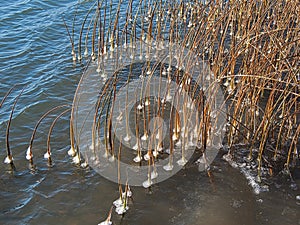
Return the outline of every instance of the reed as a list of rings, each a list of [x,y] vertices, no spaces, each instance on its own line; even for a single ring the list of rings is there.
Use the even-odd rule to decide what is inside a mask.
[[[26,87],[27,86],[23,87],[19,94],[18,94],[14,100],[13,106],[12,106],[9,118],[7,125],[6,132],[6,157],[4,161],[4,163],[9,164],[14,171],[15,169],[15,164],[14,166],[12,151],[11,151],[9,138],[10,132],[11,123],[13,118],[13,114],[17,103],[20,97],[24,91]],[[14,85],[6,94],[3,99],[1,103],[1,107],[6,98],[10,93],[14,87]]]
[[[44,158],[48,160],[49,167],[50,166],[52,165],[51,150],[50,141],[51,143],[51,134],[55,125],[58,120],[58,119],[71,110],[70,108],[65,110],[57,116],[53,121],[49,129],[47,139],[47,150],[45,154],[44,153]]]

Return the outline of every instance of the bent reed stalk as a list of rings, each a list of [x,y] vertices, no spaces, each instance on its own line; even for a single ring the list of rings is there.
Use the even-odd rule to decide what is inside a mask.
[[[6,151],[7,155],[3,163],[10,164],[12,169],[15,170],[15,165],[14,165],[12,152],[10,146],[9,138],[11,123],[13,118],[13,114],[17,103],[20,97],[23,93],[26,87],[25,85],[20,92],[16,97],[14,101],[13,106],[12,105],[10,116],[7,124],[6,135]],[[3,102],[5,100],[6,96],[10,93],[12,89],[10,89],[7,93],[7,95],[3,98]]]

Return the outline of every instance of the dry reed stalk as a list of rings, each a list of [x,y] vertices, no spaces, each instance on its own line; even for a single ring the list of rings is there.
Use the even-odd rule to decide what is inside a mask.
[[[49,129],[47,139],[47,150],[44,156],[48,161],[48,165],[50,166],[52,165],[51,150],[50,141],[51,143],[51,134],[55,125],[59,118],[60,118],[66,113],[70,111],[72,109],[66,109],[66,110],[59,114],[53,121]]]
[[[25,86],[24,86],[20,92],[16,97],[13,104],[7,125],[6,132],[6,139],[5,137],[6,143],[6,153],[7,155],[3,163],[10,164],[12,169],[15,170],[15,165],[14,165],[12,152],[10,146],[9,138],[10,132],[11,123],[13,118],[13,114],[17,103],[20,97],[23,93],[27,85]]]

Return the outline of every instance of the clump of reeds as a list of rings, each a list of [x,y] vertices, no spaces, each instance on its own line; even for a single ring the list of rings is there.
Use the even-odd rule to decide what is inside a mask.
[[[71,32],[65,23],[72,47],[72,58],[74,62],[78,60],[87,64],[74,96],[70,119],[70,148],[68,152],[77,164],[81,162],[80,152],[82,127],[77,127],[78,103],[82,94],[81,89],[85,79],[91,72],[97,75],[103,84],[94,106],[91,137],[87,137],[88,147],[93,151],[88,163],[101,164],[101,160],[112,162],[126,159],[138,166],[146,166],[148,171],[142,186],[149,188],[159,176],[156,164],[168,154],[168,163],[162,167],[167,171],[172,171],[175,165],[184,166],[188,160],[189,147],[197,147],[201,153],[200,159],[211,177],[207,155],[209,147],[214,145],[215,137],[226,131],[223,148],[228,148],[228,153],[225,158],[229,160],[238,160],[241,143],[247,147],[247,162],[256,162],[258,178],[262,178],[265,167],[269,176],[284,170],[289,173],[299,159],[300,117],[300,54],[299,21],[300,7],[297,1],[278,0],[274,1],[203,1],[197,0],[192,2],[147,0],[122,2],[110,0],[94,2],[84,17],[77,38],[75,34],[75,16]],[[15,107],[21,92],[14,101],[6,131],[6,157],[5,162],[14,167],[12,154],[9,144],[9,131]],[[32,146],[35,133],[41,121],[53,111],[64,106],[59,106],[43,114],[34,129],[26,155],[33,166]],[[222,85],[225,97],[220,106],[226,106],[227,110],[216,110],[219,106],[213,100],[217,94],[213,91],[217,85]],[[209,73],[201,75],[201,79],[193,80],[194,65],[200,65],[204,61],[209,66]],[[117,212],[124,213],[128,208],[128,185],[124,194],[120,187],[120,198]],[[50,139],[52,130],[59,117],[66,113],[68,108],[55,118],[49,130],[46,158],[51,162]],[[226,127],[217,127],[213,121],[220,120],[226,114],[227,122]],[[118,91],[127,85],[124,101],[118,102]],[[130,83],[137,80],[141,83],[133,91],[127,87]],[[13,89],[13,86],[4,97],[0,104],[0,108]],[[135,102],[134,110],[130,110],[132,95]],[[132,155],[123,149],[132,149],[136,151]],[[111,213],[104,224],[110,224]],[[157,86],[151,86],[151,82],[156,82]],[[162,121],[153,118],[163,118],[165,125]],[[172,89],[172,83],[176,84],[176,88]],[[151,93],[155,93],[155,98],[151,98]],[[118,178],[119,186],[123,182]],[[117,136],[121,129],[122,136]],[[124,127],[116,122],[124,123]],[[191,120],[196,122],[190,125]]]
[[[205,77],[206,82],[213,84],[217,82],[222,85],[225,96],[224,104],[228,110],[223,112],[227,117],[227,126],[223,129],[226,133],[226,144],[229,150],[228,154],[234,158],[237,144],[245,144],[249,149],[248,160],[256,160],[258,164],[258,175],[260,176],[262,167],[269,167],[271,174],[275,167],[277,171],[284,169],[289,170],[298,158],[299,138],[299,21],[299,5],[292,1],[277,0],[272,2],[268,1],[255,2],[241,1],[196,1],[187,3],[183,1],[141,1],[137,3],[129,1],[127,7],[120,6],[125,3],[119,1],[116,9],[112,9],[113,1],[99,1],[92,6],[83,21],[78,40],[78,59],[82,60],[82,45],[84,45],[86,59],[90,50],[91,61],[87,61],[89,66],[96,62],[96,71],[107,85],[101,90],[94,117],[92,146],[95,150],[96,142],[104,138],[106,154],[113,154],[116,144],[111,114],[116,107],[114,103],[118,89],[122,85],[130,82],[139,75],[149,81],[156,76],[173,81],[193,97],[194,104],[201,107],[202,111],[192,132],[184,129],[191,118],[187,116],[179,119],[178,113],[172,111],[162,112],[163,106],[167,101],[171,101],[170,90],[158,91],[160,98],[157,102],[158,106],[152,113],[159,116],[163,113],[170,113],[169,138],[165,143],[160,139],[161,131],[160,125],[156,123],[156,129],[148,130],[151,117],[151,103],[147,96],[150,88],[143,84],[141,90],[136,95],[141,97],[136,109],[134,133],[137,139],[131,147],[138,150],[134,162],[139,163],[144,160],[155,166],[155,159],[160,151],[164,150],[170,154],[170,164],[164,168],[171,171],[173,153],[180,148],[182,157],[178,164],[186,164],[185,153],[187,143],[201,147],[203,154],[213,141],[214,124],[211,124],[211,118],[221,116],[211,108],[212,102],[207,102],[190,82],[188,76],[195,60],[188,60],[184,69],[180,64],[184,51],[179,49],[177,55],[168,55],[169,61],[163,61],[153,66],[149,57],[153,55],[159,56],[160,51],[164,49],[170,50],[178,44],[184,49],[188,49],[198,56],[198,60],[208,62],[211,73]],[[129,112],[125,110],[118,119],[125,120],[125,142],[130,142],[129,128],[131,123]],[[137,59],[141,60],[140,71],[136,71],[130,65],[127,77],[120,74],[122,66],[127,66],[131,63],[136,63]],[[105,67],[115,68],[114,74],[108,81]],[[188,102],[184,102],[181,109],[188,115]],[[172,60],[177,60],[177,70],[171,67]],[[142,158],[141,151],[143,147],[147,149],[146,154]],[[128,102],[124,100],[122,108],[127,109]],[[106,116],[105,124],[101,119]],[[186,72],[180,75],[180,69]],[[160,70],[157,76],[155,70]],[[126,12],[121,11],[126,8]],[[154,135],[158,137],[158,142]]]
[[[33,130],[26,153],[26,158],[29,162],[32,168],[33,166],[34,168],[33,157],[33,152],[32,150],[35,136],[38,128],[42,121],[50,114],[56,110],[57,110],[64,107],[68,107],[68,105],[59,105],[49,110],[40,117]],[[50,143],[50,135],[53,128],[57,120],[61,115],[54,120],[49,130],[49,133],[47,143],[47,151],[44,155],[44,158],[48,160],[49,164],[51,164],[52,160],[51,161]]]
[[[10,164],[12,169],[14,170],[15,168],[14,160],[10,145],[10,132],[11,126],[13,119],[13,115],[19,99],[25,90],[26,88],[26,84],[19,92],[17,96],[13,99],[14,101],[11,109],[9,118],[7,122],[6,135],[6,157],[3,163]],[[32,150],[35,137],[36,134],[39,126],[44,119],[49,115],[54,112],[54,111],[64,107],[69,107],[71,106],[69,105],[59,105],[49,110],[41,116],[41,117],[38,121],[33,129],[33,130],[29,143],[29,145],[25,153],[26,158],[29,162],[30,168],[35,170],[35,166],[33,160],[33,155],[34,155]],[[59,118],[69,111],[70,111],[70,108],[68,108],[56,117],[53,121],[49,129],[47,140],[47,150],[45,154],[44,153],[44,158],[48,160],[49,165],[53,164],[52,163],[50,146],[51,134],[54,127],[54,126]],[[7,92],[2,99],[0,105],[0,109],[5,102],[7,98],[18,85],[13,85]]]
[[[215,53],[207,55],[212,58],[212,69],[220,80],[223,80],[223,84],[227,94],[228,104],[228,128],[227,143],[230,150],[229,154],[234,155],[235,144],[245,143],[249,149],[248,160],[257,160],[259,178],[263,166],[269,168],[269,174],[284,169],[288,172],[298,158],[297,148],[299,148],[299,81],[298,77],[299,71],[299,23],[298,19],[299,7],[295,2],[286,1],[262,2],[247,2],[231,1],[221,8],[215,4],[215,12],[222,12],[227,14],[220,25],[215,26],[211,29],[222,30],[223,35],[215,37],[213,49],[217,49],[217,56],[213,57]]]
[[[112,1],[97,1],[91,6],[83,20],[77,42],[75,35],[75,17],[71,33],[66,25],[72,46],[73,60],[86,60],[87,68],[95,66],[97,72],[105,84],[99,94],[93,118],[91,150],[93,149],[96,161],[100,142],[105,141],[105,155],[113,161],[115,157],[115,150],[118,146],[115,133],[118,129],[114,124],[113,111],[120,110],[119,121],[126,120],[124,141],[137,151],[133,162],[140,164],[149,164],[149,178],[155,169],[155,165],[161,153],[169,153],[169,163],[163,167],[167,170],[173,170],[173,154],[179,150],[182,158],[176,162],[183,166],[187,161],[185,156],[188,145],[200,147],[204,156],[207,147],[213,143],[214,127],[210,118],[221,116],[212,109],[213,102],[209,102],[203,95],[205,83],[193,83],[190,76],[193,66],[203,60],[209,64],[210,74],[203,78],[210,88],[216,83],[222,84],[225,97],[224,103],[228,110],[223,112],[227,117],[225,145],[229,148],[228,156],[235,158],[240,143],[248,147],[248,161],[257,161],[259,178],[262,174],[262,168],[267,167],[270,175],[282,170],[289,171],[299,158],[299,96],[300,71],[299,66],[299,4],[294,1],[224,1],[209,2],[197,1],[187,3],[183,1],[129,1],[126,7],[122,6],[123,2],[119,1],[115,9]],[[141,79],[141,89],[135,94],[137,102],[133,117],[128,110],[130,102],[124,101],[124,105],[115,105],[116,94],[122,86],[136,79]],[[76,103],[79,97],[76,91],[71,111],[70,126],[71,147],[69,153],[78,164],[81,160],[79,150],[80,135],[74,127],[74,117],[77,112]],[[186,92],[197,107],[201,109],[201,113],[197,112],[196,123],[190,130],[186,129],[189,121],[193,116],[189,108],[192,104],[187,100],[179,103],[175,96]],[[9,143],[9,132],[14,110],[20,95],[16,97],[8,122],[6,134],[6,163],[13,165],[13,158]],[[148,85],[157,77],[176,83],[179,88],[172,93],[170,86],[154,88]],[[155,120],[154,127],[148,128],[152,118],[168,115],[168,138],[162,139],[162,122]],[[35,127],[25,157],[33,164],[32,144],[38,125],[52,110],[42,116]],[[53,122],[50,128],[48,138],[48,148],[46,158],[50,159],[50,136],[54,125],[62,113]],[[184,111],[182,118],[174,108],[165,108],[168,102]],[[165,59],[160,59],[153,63],[153,59],[158,59],[163,51],[170,51]],[[184,48],[192,51],[196,58],[188,59],[189,55],[185,55]],[[150,100],[149,95],[154,89],[158,95],[154,101]],[[115,70],[109,78],[105,70],[108,66]],[[0,107],[14,88],[13,86],[2,99]],[[130,129],[134,131],[135,142],[131,143]],[[128,68],[126,77],[121,73],[124,67]],[[130,64],[140,63],[139,71]],[[181,46],[175,52],[173,46]],[[126,99],[130,96],[127,90]],[[158,86],[164,86],[161,81]],[[175,63],[175,67],[170,66]]]
[[[156,8],[144,2],[136,6],[136,16],[131,13],[132,2],[129,2],[126,17],[126,22],[123,28],[119,20],[118,10],[116,17],[109,17],[106,22],[111,21],[109,27],[95,26],[86,29],[91,33],[92,44],[96,44],[97,37],[93,33],[99,34],[98,46],[93,48],[90,59],[87,64],[90,70],[84,72],[78,87],[78,91],[73,106],[74,116],[77,112],[79,98],[87,98],[81,95],[85,82],[92,70],[104,83],[102,87],[98,92],[98,96],[93,108],[93,119],[91,129],[92,138],[87,141],[93,156],[88,159],[90,165],[102,165],[115,160],[120,163],[121,159],[126,161],[130,164],[147,167],[147,172],[141,185],[148,189],[155,183],[161,174],[157,167],[157,163],[167,155],[168,160],[162,169],[172,172],[176,166],[182,167],[187,163],[189,158],[187,152],[204,142],[202,151],[203,155],[212,139],[209,134],[215,126],[210,123],[211,104],[210,100],[204,101],[203,91],[201,86],[205,86],[202,80],[192,81],[193,65],[196,61],[191,55],[184,53],[188,43],[192,41],[194,32],[187,32],[187,37],[179,33],[179,25],[186,29],[187,25],[180,22],[173,22],[176,12],[167,14],[167,10],[173,10],[170,6],[157,3]],[[114,203],[117,214],[124,214],[128,209],[128,195],[120,189],[120,196]],[[105,5],[102,12],[97,8],[90,24],[104,24],[104,18],[99,15],[105,15]],[[125,87],[123,102],[118,100],[118,91],[132,81],[138,81],[140,86]],[[107,79],[106,68],[113,68],[114,72]],[[83,141],[78,133],[74,135],[78,146],[78,140]],[[200,114],[195,112],[197,107],[205,110]],[[181,55],[186,57],[185,64],[179,59]],[[197,120],[197,124],[189,125],[191,119]],[[126,171],[118,171],[119,175],[126,176]],[[210,163],[205,162],[207,171]],[[176,50],[180,43],[184,44]],[[158,60],[152,60],[157,55]],[[106,52],[102,48],[111,50]],[[131,101],[135,102],[131,108]],[[134,149],[128,153],[128,149]],[[121,183],[120,177],[117,183]],[[151,85],[153,81],[156,85]],[[102,31],[106,28],[107,32]]]

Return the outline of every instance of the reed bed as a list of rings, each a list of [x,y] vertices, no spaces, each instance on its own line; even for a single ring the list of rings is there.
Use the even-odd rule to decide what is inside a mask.
[[[213,124],[210,124],[210,118],[217,115],[211,109],[212,101],[206,103],[199,90],[206,85],[198,81],[197,85],[190,83],[189,79],[194,65],[201,61],[208,62],[211,73],[204,78],[212,87],[216,82],[222,86],[225,97],[224,104],[228,109],[219,114],[226,115],[227,123],[223,130],[226,134],[223,147],[229,149],[226,159],[235,158],[237,146],[242,144],[248,148],[247,160],[258,162],[257,172],[260,177],[262,167],[267,167],[270,175],[283,169],[289,171],[295,164],[298,158],[299,138],[299,20],[298,16],[300,8],[297,2],[280,0],[271,2],[267,1],[141,1],[137,2],[98,1],[91,8],[83,21],[78,40],[78,61],[87,60],[87,67],[94,67],[106,84],[100,92],[93,123],[92,142],[105,140],[106,152],[114,155],[113,146],[118,147],[114,142],[112,122],[112,113],[118,106],[114,105],[117,91],[124,85],[140,76],[148,79],[145,83],[156,77],[169,79],[187,90],[196,105],[201,105],[203,111],[202,115],[198,115],[195,134],[188,130],[180,136],[181,130],[191,118],[187,117],[179,119],[179,115],[171,111],[163,112],[163,103],[170,97],[168,87],[165,93],[157,88],[155,93],[160,97],[154,111],[149,110],[149,99],[143,97],[150,91],[146,84],[139,93],[132,93],[140,99],[135,118],[130,119],[129,112],[125,110],[123,117],[126,126],[124,140],[127,142],[131,140],[128,130],[132,126],[137,139],[133,146],[137,151],[135,161],[142,162],[141,145],[146,141],[149,148],[144,159],[156,158],[159,151],[166,150],[172,155],[176,144],[183,146],[190,140],[204,153],[212,138]],[[161,133],[159,125],[150,132],[148,126],[152,116],[169,113],[170,138],[165,143],[156,141],[154,134],[159,137]],[[168,61],[151,64],[150,56],[159,56],[159,51],[169,48]],[[184,63],[186,68],[180,68],[180,59],[186,49],[191,50],[197,59],[187,59]],[[179,46],[178,55],[172,55],[172,45]],[[113,76],[107,80],[106,68],[111,68]],[[186,162],[184,157],[185,147],[181,147],[182,163]],[[178,68],[171,68],[172,61],[177,60]],[[139,62],[140,70],[134,69],[132,64]],[[122,75],[122,69],[127,66],[127,76]],[[188,103],[184,102],[182,110],[186,110]],[[129,104],[126,99],[122,108]],[[84,57],[81,56],[83,47],[85,51]]]
[[[44,113],[36,123],[25,155],[32,169],[36,169],[33,160],[33,142],[40,123],[53,112],[59,111],[48,131],[46,152],[44,156],[50,167],[52,163],[50,142],[53,129],[59,118],[70,112],[70,149],[67,153],[73,158],[73,162],[85,168],[88,164],[94,167],[118,162],[114,180],[119,184],[120,196],[113,204],[118,214],[124,214],[130,208],[132,193],[128,183],[128,172],[124,169],[123,164],[146,168],[146,175],[139,184],[149,189],[154,183],[159,181],[162,171],[171,172],[186,165],[195,150],[209,177],[213,177],[210,168],[212,149],[222,149],[228,152],[222,157],[232,164],[237,161],[247,165],[252,163],[258,180],[284,172],[291,176],[291,171],[299,163],[300,115],[300,29],[299,21],[300,5],[298,1],[279,0],[273,1],[244,1],[240,0],[218,1],[192,1],[148,0],[132,1],[98,0],[93,3],[81,2],[78,6],[91,4],[84,18],[74,17],[71,27],[64,21],[68,35],[71,41],[73,62],[86,65],[74,96],[72,107],[68,105],[59,105]],[[15,166],[9,140],[10,128],[15,107],[26,86],[14,98],[7,124],[6,135],[6,157],[4,161],[14,170]],[[18,85],[14,85],[9,89],[0,102],[0,111],[7,99]],[[93,105],[84,112],[80,111],[80,104],[93,99]],[[106,220],[99,224],[111,224],[112,207]],[[218,87],[221,87],[222,102],[216,101]],[[97,77],[97,82],[89,81],[90,77]],[[96,90],[96,95],[83,87]],[[220,139],[225,132],[225,137],[220,143]],[[80,25],[77,33],[77,29],[78,19]],[[85,135],[86,126],[89,132]]]
[[[85,16],[79,19],[81,24],[77,33],[75,17],[71,29],[64,20],[72,46],[72,60],[86,65],[74,96],[72,108],[64,109],[54,120],[49,130],[46,157],[51,165],[50,139],[52,130],[59,117],[71,110],[70,123],[70,149],[68,153],[76,163],[83,163],[81,153],[86,154],[84,165],[89,164],[98,165],[117,161],[119,165],[116,179],[119,183],[120,195],[116,209],[119,214],[125,213],[128,208],[128,199],[132,194],[126,181],[120,176],[127,171],[122,171],[121,162],[147,167],[147,176],[142,184],[146,188],[150,187],[159,176],[157,163],[167,157],[169,162],[162,167],[166,171],[172,171],[175,165],[183,166],[187,163],[192,150],[196,148],[209,176],[211,175],[207,156],[211,147],[229,150],[224,158],[229,161],[242,160],[255,163],[258,177],[271,176],[281,171],[290,172],[299,160],[300,116],[300,27],[299,23],[300,5],[298,1],[279,0],[273,1],[244,1],[240,0],[218,1],[168,1],[152,0],[128,1],[98,0],[91,4]],[[86,117],[79,121],[79,104],[86,100],[82,87],[88,84],[88,79],[91,75],[98,77],[100,86],[96,84],[89,84],[99,88],[93,107],[86,113],[92,115],[92,121],[88,121]],[[41,121],[55,110],[68,107],[63,105],[50,110],[41,117],[34,129],[26,157],[32,165],[32,145],[35,133]],[[13,160],[9,145],[9,128],[18,95],[13,105],[6,133],[7,145],[7,156],[5,161],[13,166]],[[214,90],[221,86],[224,99],[221,103],[214,100],[218,95]],[[226,134],[222,144],[216,144],[216,139],[222,132]],[[239,159],[241,146],[247,149],[247,156]],[[88,123],[90,133],[89,137],[83,137],[83,130]],[[226,124],[218,128],[216,121],[226,118]],[[14,88],[13,86],[2,99],[0,108]],[[87,152],[80,148],[83,142],[88,142]],[[104,224],[110,224],[111,212]],[[122,183],[126,183],[124,193],[122,189]],[[203,61],[207,67],[204,74]],[[201,78],[195,80],[194,74]]]

